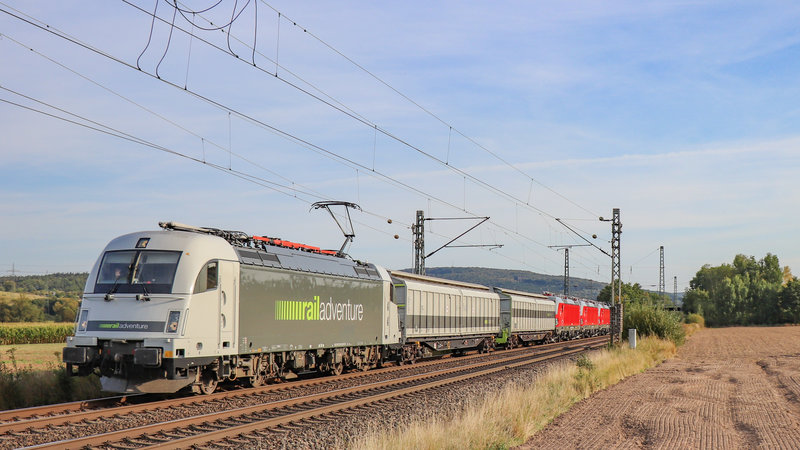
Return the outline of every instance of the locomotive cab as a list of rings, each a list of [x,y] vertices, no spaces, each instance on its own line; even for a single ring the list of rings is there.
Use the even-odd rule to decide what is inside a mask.
[[[87,280],[75,329],[75,336],[69,337],[62,356],[69,373],[74,375],[99,374],[103,391],[115,392],[174,392],[197,381],[203,374],[197,371],[214,363],[219,355],[234,352],[235,330],[234,297],[236,293],[238,265],[229,245],[220,237],[165,231],[152,231],[124,235],[110,242],[99,258]]]

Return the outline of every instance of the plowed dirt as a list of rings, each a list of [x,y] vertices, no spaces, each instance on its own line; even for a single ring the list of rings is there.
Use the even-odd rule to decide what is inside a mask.
[[[546,448],[692,448],[715,449],[776,448],[800,448],[800,327],[741,328],[705,329],[695,333],[679,351],[677,356],[655,368],[629,378],[579,403],[519,448],[524,450]]]

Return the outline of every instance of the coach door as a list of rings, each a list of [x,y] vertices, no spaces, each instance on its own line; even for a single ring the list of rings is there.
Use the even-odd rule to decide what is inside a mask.
[[[219,277],[220,283],[219,296],[217,304],[218,345],[222,354],[228,354],[235,353],[236,304],[237,294],[237,269],[238,264],[230,261],[219,261]]]

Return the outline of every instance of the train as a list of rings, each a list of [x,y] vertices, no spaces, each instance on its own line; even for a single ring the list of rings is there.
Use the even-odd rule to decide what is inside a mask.
[[[172,393],[183,390],[207,394],[214,392],[222,381],[257,386],[311,372],[338,374],[345,370],[368,370],[389,363],[411,363],[422,358],[550,342],[609,333],[609,307],[604,303],[560,296],[549,293],[537,294],[443,279],[394,270],[350,258],[341,251],[330,250],[270,237],[162,221],[157,230],[128,233],[109,242],[90,271],[76,318],[74,336],[68,337],[61,357],[71,376],[100,375],[102,391],[120,393]]]

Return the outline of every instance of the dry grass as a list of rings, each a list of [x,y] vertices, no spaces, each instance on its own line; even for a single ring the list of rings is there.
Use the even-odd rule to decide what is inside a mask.
[[[51,369],[63,366],[61,359],[62,348],[66,345],[63,343],[58,343],[54,344],[34,344],[12,345],[0,345],[0,364],[4,364],[8,367],[12,367],[14,363],[19,367],[23,367],[35,370]],[[13,361],[9,351],[13,349],[14,356]]]
[[[676,353],[676,347],[672,342],[649,337],[640,340],[636,350],[623,347],[600,351],[579,359],[577,364],[573,362],[558,364],[538,378],[535,383],[530,384],[530,380],[509,386],[502,392],[477,401],[460,416],[450,421],[425,420],[413,423],[404,429],[389,433],[371,435],[357,443],[353,448],[362,449],[425,449],[506,448],[523,443],[559,415],[565,412],[575,403],[627,377],[659,364]]]
[[[691,336],[693,334],[701,329],[705,327],[697,323],[690,323],[688,324],[683,324],[683,327],[687,337]]]

